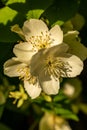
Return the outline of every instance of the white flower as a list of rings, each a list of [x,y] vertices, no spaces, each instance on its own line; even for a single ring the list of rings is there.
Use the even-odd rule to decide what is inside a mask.
[[[60,85],[59,81],[60,77],[75,77],[80,74],[83,68],[83,63],[77,56],[73,55],[67,53],[68,47],[66,44],[60,44],[60,45],[52,47],[48,49],[39,51],[39,52],[32,57],[30,65],[31,67],[31,74],[39,77],[39,80],[41,87],[46,94],[51,95],[49,94],[54,94],[54,95],[58,93],[60,86]]]
[[[4,63],[4,74],[5,74],[10,77],[19,77],[19,79],[22,79],[24,83],[24,87],[27,92],[32,99],[33,99],[40,95],[41,91],[41,89],[39,83],[38,81],[37,83],[37,77],[33,76],[30,74],[30,70],[28,62],[27,63],[21,62],[20,62],[18,58],[13,58],[11,59],[10,59]]]
[[[55,25],[52,29],[48,30],[48,28],[46,24],[41,20],[35,19],[31,19],[26,21],[25,21],[23,26],[22,29],[17,25],[15,25],[10,29],[13,31],[19,34],[25,41],[26,42],[22,42],[16,45],[15,46],[13,51],[15,55],[21,59],[22,60],[23,60],[23,56],[27,55],[26,56],[26,60],[28,57],[28,59],[32,57],[32,55],[33,55],[37,52],[39,52],[37,51],[44,48],[48,48],[62,43],[63,41],[63,33],[59,26],[57,25]]]
[[[31,60],[30,61],[26,59],[26,53],[23,57],[23,62],[18,59],[19,58],[15,58],[9,59],[9,60],[5,62],[4,67],[4,74],[5,74],[11,77],[15,77],[17,76],[24,81],[24,87],[27,92],[32,99],[33,99],[39,96],[42,90],[47,94],[49,95],[54,94],[54,95],[58,93],[60,87],[60,83],[59,81],[60,77],[74,77],[80,74],[83,68],[83,63],[77,56],[73,55],[67,53],[68,47],[66,44],[60,44],[60,45],[52,47],[47,49],[41,50],[33,56]]]
[[[55,115],[50,113],[45,113],[45,114],[40,121],[39,126],[39,130],[71,130],[71,129],[68,122],[61,117]]]
[[[24,42],[20,42],[20,43],[15,45],[13,49],[13,51],[16,57],[8,60],[8,61],[5,62],[4,67],[4,74],[8,75],[6,76],[14,77],[18,76],[21,80],[22,78],[24,82],[24,87],[27,92],[31,98],[35,98],[40,95],[41,89],[39,82],[37,77],[31,75],[30,73],[30,69],[29,67],[30,61],[33,55],[39,51],[40,49],[47,48],[54,46],[58,44],[62,43],[63,39],[63,33],[59,26],[57,25],[55,25],[52,29],[48,30],[48,28],[46,24],[41,20],[35,19],[32,19],[25,21],[23,26],[22,29],[17,25],[15,25],[10,29],[13,31],[17,33],[23,38]],[[58,84],[57,81],[56,84]],[[55,87],[54,90],[55,92]]]
[[[16,25],[12,27],[12,31],[13,31],[19,34],[25,41],[26,42],[21,42],[18,44],[14,46],[13,51],[16,57],[8,60],[8,61],[5,62],[4,67],[4,74],[8,75],[6,76],[15,77],[17,76],[24,81],[24,87],[27,92],[32,99],[38,97],[40,94],[42,89],[46,94],[50,95],[51,94],[57,94],[59,90],[60,86],[59,79],[61,77],[74,77],[80,74],[83,68],[83,64],[82,62],[77,56],[66,53],[68,49],[68,45],[64,44],[63,41],[63,33],[59,26],[57,25],[55,25],[52,29],[48,30],[48,28],[45,23],[41,20],[35,19],[33,19],[25,21],[22,29],[20,29],[18,25]]]

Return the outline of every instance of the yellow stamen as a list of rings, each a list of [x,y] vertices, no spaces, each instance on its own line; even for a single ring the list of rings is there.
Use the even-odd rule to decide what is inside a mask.
[[[52,44],[52,39],[50,38],[50,34],[47,32],[43,33],[42,31],[41,34],[42,35],[37,36],[39,35],[30,37],[29,42],[30,43],[33,45],[34,50],[40,50],[41,49],[50,47],[51,42]]]
[[[54,78],[60,78],[60,76],[65,76],[63,75],[67,76],[67,72],[72,70],[69,69],[71,68],[68,63],[69,62],[65,62],[61,60],[63,59],[56,57],[58,58],[50,56],[46,58],[48,59],[45,60],[45,64],[44,71],[45,69],[45,74],[48,73],[49,75],[53,75]]]
[[[26,80],[28,80],[30,84],[35,84],[37,80],[37,78],[36,77],[31,75],[30,70],[30,68],[26,66],[27,67],[24,67],[18,68],[18,72],[20,73],[19,79]]]

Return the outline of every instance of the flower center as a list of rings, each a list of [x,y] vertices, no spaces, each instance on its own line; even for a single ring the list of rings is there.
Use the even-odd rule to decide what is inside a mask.
[[[50,47],[51,42],[52,44],[52,39],[50,38],[50,34],[46,31],[45,33],[41,32],[42,33],[38,36],[39,35],[30,37],[29,42],[30,43],[32,44],[34,50],[40,50],[41,49]]]
[[[31,75],[30,70],[30,68],[28,67],[20,67],[22,68],[18,68],[18,72],[20,73],[19,79],[26,80],[28,80],[30,84],[35,84],[37,80],[37,78],[36,77]]]
[[[67,63],[69,62],[64,62],[61,58],[55,57],[48,57],[45,61],[45,67],[44,68],[45,74],[48,73],[48,74],[53,76],[55,78],[60,78],[60,76],[67,76],[67,72],[71,71],[71,66]]]

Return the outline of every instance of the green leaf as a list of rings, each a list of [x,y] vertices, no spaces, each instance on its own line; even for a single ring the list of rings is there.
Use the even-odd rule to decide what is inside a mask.
[[[71,20],[72,23],[75,30],[79,30],[80,31],[83,27],[84,26],[86,21],[85,20],[83,16],[81,14],[77,13]]]
[[[58,114],[67,119],[72,119],[78,121],[78,118],[74,113],[67,109],[63,108],[55,108],[54,110],[56,114]]]
[[[61,116],[64,118],[69,119],[71,119],[77,121],[79,121],[79,119],[77,115],[73,114],[66,114]]]
[[[17,2],[18,3],[25,3],[27,1],[25,0],[7,0],[6,5],[12,4]]]
[[[84,61],[87,57],[87,49],[84,45],[80,43],[78,36],[78,32],[76,31],[72,32],[74,33],[67,33],[64,37],[64,42],[68,44],[69,46],[69,51],[70,53],[75,55],[79,57]]]
[[[39,19],[44,10],[40,9],[34,9],[36,10],[32,10],[28,11],[27,16],[26,14],[27,18],[27,19],[34,18]]]
[[[10,22],[14,19],[17,14],[17,12],[13,10],[8,7],[3,7],[5,8],[1,8],[0,11],[0,24],[3,23],[1,24],[6,25],[10,20]]]
[[[60,95],[56,95],[53,99],[54,102],[58,102],[62,100],[66,99],[66,96],[62,94]]]
[[[38,10],[42,9],[43,10],[49,7],[49,6],[52,2],[54,0],[43,0],[45,1],[37,0],[23,0],[25,1],[21,0],[14,0],[14,3],[12,0],[8,0],[12,2],[7,2],[7,5],[11,8],[21,13],[23,13],[28,14],[26,13],[30,10]],[[20,8],[19,9],[19,7],[20,7]]]
[[[64,0],[66,1],[62,0],[58,1],[59,0],[54,0],[54,2],[51,6],[46,9],[42,15],[42,17],[43,17],[47,18],[50,22],[51,25],[60,20],[61,21],[66,21],[73,17],[77,11],[79,6],[79,4],[78,0],[74,0],[70,1],[71,0]]]
[[[0,9],[0,42],[15,42],[20,39],[18,35],[12,32],[11,32],[10,28],[11,30],[11,26],[12,26],[17,23],[17,24],[21,24],[20,25],[24,22],[25,19],[23,15],[13,10],[8,7],[3,7],[5,8]]]

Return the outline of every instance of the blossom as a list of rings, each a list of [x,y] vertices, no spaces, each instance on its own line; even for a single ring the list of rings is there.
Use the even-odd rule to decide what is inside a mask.
[[[54,95],[58,93],[60,86],[60,77],[74,77],[80,74],[83,68],[83,63],[77,56],[67,53],[69,47],[68,46],[68,45],[63,43],[63,33],[59,26],[57,25],[55,25],[52,29],[48,30],[48,28],[45,23],[41,20],[36,19],[32,19],[24,22],[22,29],[17,25],[16,25],[12,27],[12,31],[16,32],[17,33],[22,36],[25,41],[15,45],[13,49],[13,51],[15,55],[16,56],[8,60],[4,63],[4,74],[11,77],[18,77],[23,80],[24,86],[25,89],[31,98],[33,99],[39,96],[42,90],[43,91],[49,95],[53,94]]]
[[[56,25],[52,28],[49,30],[47,26],[42,20],[36,19],[30,19],[25,21],[23,26],[22,29],[17,25],[12,26],[11,30],[14,32],[18,33],[22,38],[24,41],[25,42],[20,42],[20,43],[15,45],[13,51],[16,56],[22,60],[25,58],[30,60],[33,55],[39,50],[44,48],[48,48],[62,43],[63,41],[63,32],[59,26],[57,25]],[[23,58],[23,56],[25,56],[26,54],[26,57]]]
[[[54,95],[58,93],[60,86],[60,78],[63,77],[75,77],[80,74],[83,69],[83,63],[80,59],[80,58],[74,55],[70,54],[66,51],[68,51],[68,45],[63,43],[61,44],[56,46],[43,50],[40,51],[32,57],[30,65],[31,67],[31,74],[35,76],[38,76],[41,87],[45,93],[49,95],[52,94]]]
[[[51,130],[55,130],[53,129],[58,130],[71,130],[71,129],[68,122],[66,120],[59,116],[55,115],[51,113],[48,113],[46,112],[40,121],[39,126],[39,130],[49,130],[47,129]]]
[[[39,86],[39,83],[37,81],[37,77],[31,75],[30,72],[29,64],[25,59],[25,63],[20,61],[17,57],[14,57],[8,60],[4,63],[4,74],[5,74],[10,77],[19,77],[19,79],[21,79],[23,81],[25,90],[26,90],[30,97],[33,99],[40,95],[41,89]]]
[[[48,30],[48,28],[46,24],[41,20],[35,19],[32,19],[25,21],[23,26],[22,29],[17,25],[12,26],[11,30],[14,32],[18,33],[22,38],[25,41],[15,45],[13,49],[13,51],[16,57],[14,57],[6,61],[4,65],[4,74],[5,74],[10,77],[19,77],[19,79],[22,79],[24,83],[24,87],[27,92],[31,98],[36,98],[39,94],[40,96],[41,89],[40,84],[38,80],[37,75],[36,77],[31,75],[30,72],[30,66],[29,68],[30,61],[33,55],[37,53],[40,49],[48,48],[56,45],[62,43],[63,39],[63,33],[59,26],[57,25],[55,25],[52,29]]]

